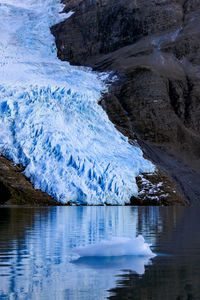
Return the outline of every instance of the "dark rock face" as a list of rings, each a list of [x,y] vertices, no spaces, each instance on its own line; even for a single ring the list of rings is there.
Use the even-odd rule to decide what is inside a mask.
[[[65,11],[73,9],[74,13],[69,19],[51,28],[56,40],[59,58],[69,61],[73,64],[90,66],[99,71],[113,70],[117,72],[119,80],[111,86],[108,94],[102,99],[101,104],[107,112],[111,120],[123,133],[131,138],[136,137],[151,146],[158,147],[169,155],[173,155],[198,172],[192,174],[200,180],[200,167],[200,0],[139,0],[123,0],[119,1],[109,0],[62,0],[66,5]],[[196,198],[200,198],[200,188],[196,193]]]
[[[100,53],[103,54],[111,52],[130,44],[134,43],[145,36],[156,33],[162,33],[168,30],[174,29],[182,25],[183,11],[181,7],[184,1],[170,1],[148,0],[148,6],[146,0],[125,0],[121,1],[109,0],[87,0],[77,1],[63,0],[66,5],[66,11],[75,9],[76,13],[72,18],[62,24],[59,29],[59,37],[57,40],[59,58],[69,60],[75,63],[82,64],[83,60],[88,58],[88,55],[92,56]]]
[[[1,197],[0,204],[4,204],[5,203],[10,199],[11,195],[10,190],[9,192],[9,188],[7,188],[1,181],[0,184],[0,193]]]

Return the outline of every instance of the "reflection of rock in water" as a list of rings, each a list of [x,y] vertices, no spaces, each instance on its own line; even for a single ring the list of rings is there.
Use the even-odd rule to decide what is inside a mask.
[[[157,244],[164,238],[166,239],[166,234],[163,238],[162,232],[164,232],[170,237],[174,227],[181,222],[184,217],[185,210],[183,207],[178,209],[169,207],[170,208],[162,207],[138,207],[138,234],[142,234],[146,236],[150,237],[152,232],[155,232],[157,236],[156,241],[150,241],[150,243]]]
[[[10,208],[4,207],[0,209],[0,235],[2,238],[0,241],[0,252],[8,252],[12,250],[15,245],[19,250],[22,245],[26,246],[25,245],[24,241],[27,234],[27,229],[29,230],[33,229],[36,221],[41,218],[45,221],[48,217],[50,208],[41,209],[39,208]]]
[[[199,278],[199,274],[192,275],[191,271],[195,266],[190,264],[183,266],[183,264],[177,264],[174,261],[174,267],[166,262],[166,265],[160,265],[159,259],[156,263],[154,260],[155,265],[146,268],[145,274],[141,277],[135,274],[127,274],[120,276],[122,280],[118,280],[118,287],[110,290],[111,295],[108,299],[119,299],[150,300],[148,299],[158,300],[162,299],[169,300],[171,299],[176,300],[188,300],[193,299],[198,300],[200,296]],[[190,282],[191,279],[192,284],[186,282]]]
[[[157,256],[153,261],[152,266],[147,266],[145,274],[141,277],[133,273],[121,275],[116,288],[110,289],[110,299],[122,299],[147,300],[151,299],[156,300],[164,299],[187,300],[191,299],[196,300],[200,299],[200,287],[199,283],[200,273],[199,267],[200,263],[199,251],[200,247],[199,233],[200,225],[200,218],[199,220],[200,209],[186,209],[182,208],[176,209],[148,208],[142,209],[139,214],[139,230],[148,235],[153,231],[158,233],[155,247],[157,252],[173,254],[168,256]],[[148,220],[153,220],[152,215],[156,216],[155,210],[160,212],[159,217],[154,219],[155,221],[148,227]],[[162,228],[160,225],[162,222]]]

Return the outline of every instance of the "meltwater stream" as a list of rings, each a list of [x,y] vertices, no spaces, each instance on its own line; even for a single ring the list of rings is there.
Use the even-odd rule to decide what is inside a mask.
[[[40,188],[62,203],[66,202],[90,204],[123,204],[129,201],[130,197],[137,194],[137,187],[135,177],[141,172],[154,172],[154,166],[148,161],[144,159],[141,150],[128,144],[127,139],[118,132],[108,118],[106,114],[98,104],[101,94],[106,88],[103,79],[106,75],[100,75],[91,71],[90,69],[70,66],[68,62],[61,62],[57,57],[54,39],[50,32],[50,26],[71,16],[59,13],[63,8],[59,0],[0,0],[0,25],[1,29],[0,38],[0,152],[10,159],[25,166],[24,174],[30,179],[36,188]]]

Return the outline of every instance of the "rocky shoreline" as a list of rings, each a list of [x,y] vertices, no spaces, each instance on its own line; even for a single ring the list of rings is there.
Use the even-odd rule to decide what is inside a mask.
[[[15,165],[10,161],[4,157],[0,156],[0,191],[1,197],[0,202],[0,206],[11,206],[15,205],[32,206],[60,206],[64,205],[55,200],[47,194],[39,190],[35,190],[33,186],[29,180],[22,174],[23,170],[22,166]],[[137,198],[133,197],[131,199],[130,205],[152,205],[156,206],[161,205],[186,205],[183,199],[176,189],[172,181],[168,179],[164,173],[158,170],[155,174],[142,174],[137,177],[137,181],[139,189],[139,193]]]

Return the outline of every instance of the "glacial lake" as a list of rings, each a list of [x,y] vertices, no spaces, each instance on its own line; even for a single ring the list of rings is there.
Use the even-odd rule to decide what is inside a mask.
[[[55,207],[39,208],[5,207],[0,208],[0,300],[27,300],[31,299],[38,300],[43,299],[54,300],[72,299],[83,300],[106,299],[167,300],[189,300],[200,299],[200,208],[178,207],[170,208],[160,207],[79,207]],[[151,244],[151,250],[157,255],[153,257],[137,256],[101,257],[78,257],[72,250],[73,248],[98,243],[103,240],[109,240],[113,237],[121,237],[134,238],[141,234],[147,243]]]

